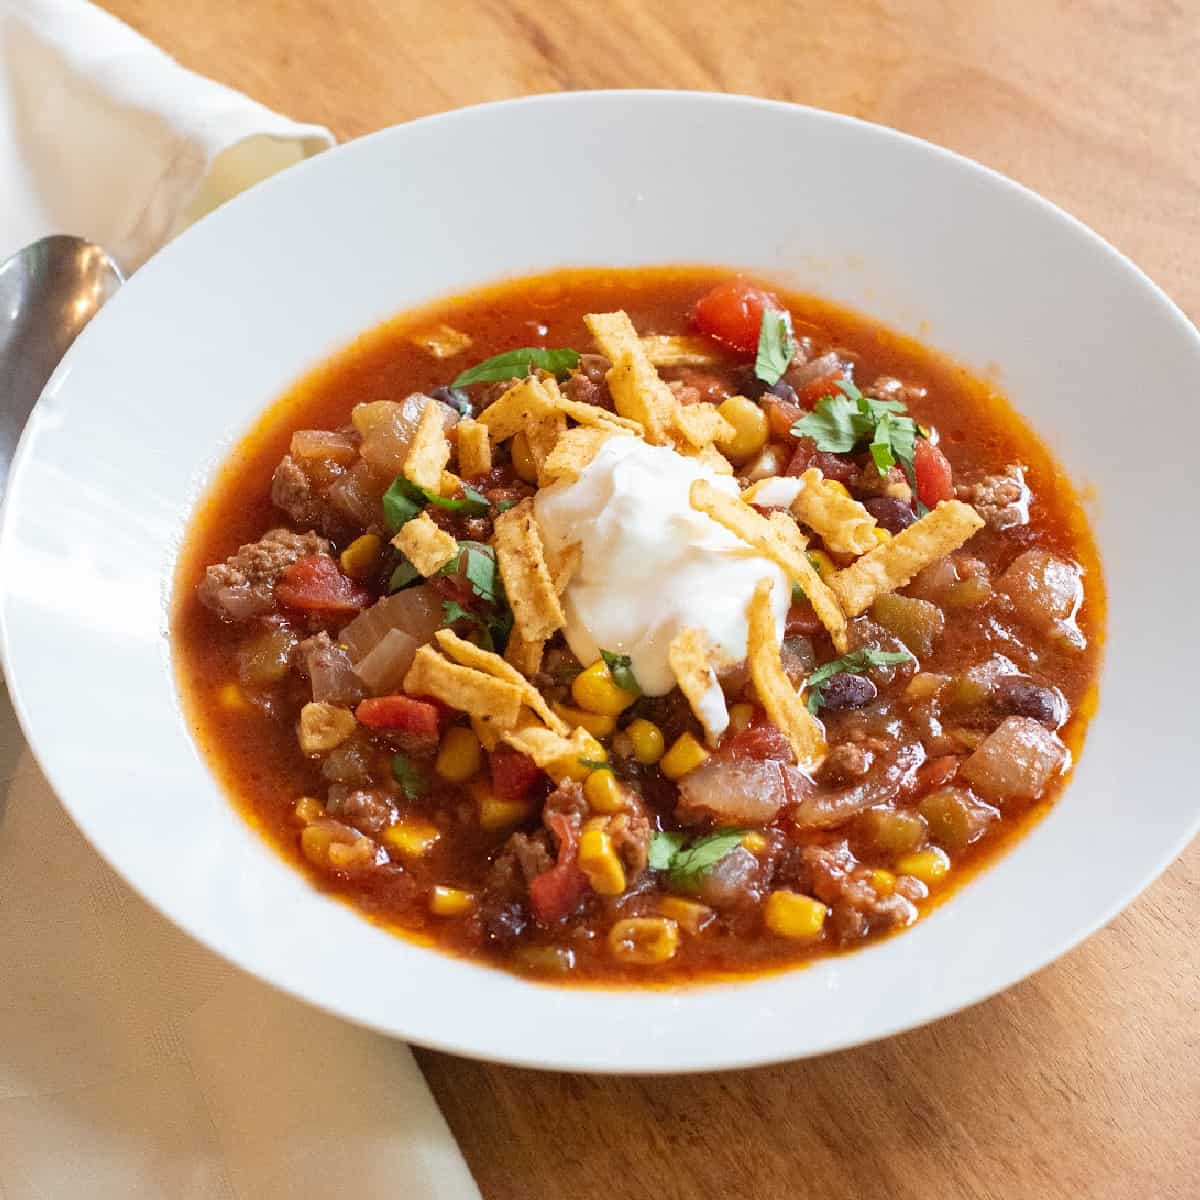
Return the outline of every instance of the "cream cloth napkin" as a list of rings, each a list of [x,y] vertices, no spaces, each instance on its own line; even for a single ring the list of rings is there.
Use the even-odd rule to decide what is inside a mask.
[[[97,856],[63,812],[23,742],[5,690],[0,685],[0,1199],[5,1200],[249,1200],[401,1197],[413,1200],[479,1200],[479,1193],[408,1048],[320,1013],[252,979],[197,945],[141,901]],[[104,244],[130,272],[199,213],[269,174],[333,143],[326,129],[298,125],[219,85],[185,71],[131,29],[81,0],[0,0],[0,258],[48,232],[78,233]]]

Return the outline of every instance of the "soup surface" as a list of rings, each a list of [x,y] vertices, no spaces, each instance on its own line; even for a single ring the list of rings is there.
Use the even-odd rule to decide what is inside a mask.
[[[988,384],[909,340],[831,304],[712,269],[569,270],[490,287],[389,321],[305,376],[237,447],[196,514],[178,569],[172,643],[193,734],[234,801],[283,856],[373,920],[457,954],[554,981],[643,984],[762,972],[848,948],[911,924],[1051,804],[1079,752],[1094,692],[1103,622],[1103,584],[1087,525],[1070,485],[1043,445]]]

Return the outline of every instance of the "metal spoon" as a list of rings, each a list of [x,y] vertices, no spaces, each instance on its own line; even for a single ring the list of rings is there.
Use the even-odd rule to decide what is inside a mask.
[[[54,235],[30,244],[0,265],[0,491],[2,495],[11,461],[26,420],[49,378],[81,330],[124,281],[116,263],[99,246],[74,236]]]

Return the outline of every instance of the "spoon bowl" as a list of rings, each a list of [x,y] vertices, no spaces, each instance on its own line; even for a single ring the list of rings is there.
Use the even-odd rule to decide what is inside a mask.
[[[45,384],[81,330],[124,281],[120,269],[102,248],[77,236],[53,235],[28,245],[0,265],[0,494],[4,488],[8,471],[20,434]]]

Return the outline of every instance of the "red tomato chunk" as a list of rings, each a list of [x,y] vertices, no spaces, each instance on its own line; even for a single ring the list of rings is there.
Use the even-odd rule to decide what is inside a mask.
[[[692,314],[694,323],[701,331],[739,351],[750,353],[757,349],[763,310],[768,309],[780,310],[782,306],[774,295],[741,279],[735,279],[717,285],[697,301]]]
[[[291,608],[307,612],[325,614],[355,613],[371,605],[374,600],[372,594],[342,573],[333,560],[324,555],[313,555],[298,560],[283,572],[275,588],[275,595],[280,602]]]

